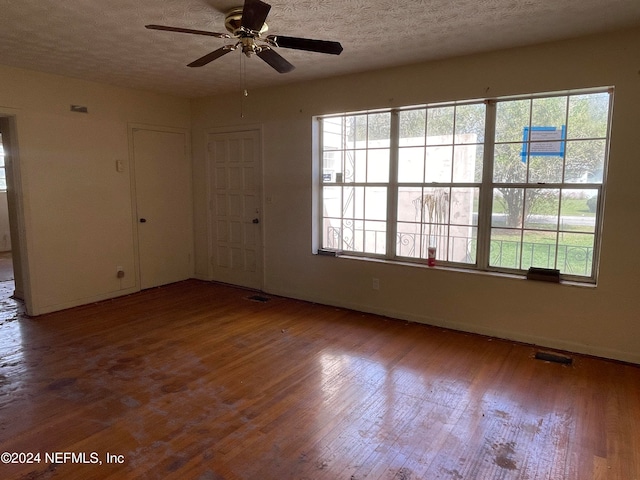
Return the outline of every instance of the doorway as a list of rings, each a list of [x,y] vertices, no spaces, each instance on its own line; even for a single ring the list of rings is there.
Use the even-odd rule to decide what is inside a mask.
[[[138,271],[141,289],[146,289],[187,279],[192,276],[193,250],[191,170],[188,148],[188,134],[185,130],[145,127],[131,129],[134,166],[135,209],[137,217],[137,233]]]
[[[259,130],[251,130],[223,133],[212,133],[208,135],[209,209],[210,255],[213,280],[259,290],[263,288],[262,213],[262,202],[261,143]]]
[[[5,155],[3,143],[3,135],[0,129],[0,282],[4,282],[9,280],[13,281],[13,270],[11,250],[11,242],[10,233],[9,214],[7,198],[8,196],[6,179],[5,160]]]
[[[23,228],[24,216],[22,211],[20,170],[16,130],[16,115],[0,111],[0,188],[0,294],[3,300],[2,305],[6,305],[9,298],[24,301],[22,308],[26,308],[26,313],[31,314],[29,281],[27,275],[26,260],[23,247],[24,243]],[[11,310],[15,310],[15,301],[10,306]]]

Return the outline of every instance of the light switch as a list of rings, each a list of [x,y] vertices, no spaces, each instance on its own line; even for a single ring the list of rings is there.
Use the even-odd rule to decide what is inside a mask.
[[[116,160],[116,171],[120,173],[124,172],[124,165],[122,160]]]

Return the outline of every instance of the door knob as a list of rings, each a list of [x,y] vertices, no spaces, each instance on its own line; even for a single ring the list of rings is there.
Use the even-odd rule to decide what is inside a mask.
[[[146,223],[147,219],[146,221],[146,218],[140,218],[139,221],[141,223]]]
[[[252,223],[257,224],[259,223],[259,219],[258,218],[254,218],[252,221]]]

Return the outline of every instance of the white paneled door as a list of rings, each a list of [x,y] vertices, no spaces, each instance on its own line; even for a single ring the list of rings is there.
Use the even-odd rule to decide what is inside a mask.
[[[191,167],[187,152],[188,140],[187,133],[183,131],[161,130],[134,128],[132,133],[134,158],[140,285],[144,289],[184,280],[192,276],[192,253],[193,249]]]
[[[238,132],[209,134],[208,145],[210,208],[211,254],[212,276],[213,280],[256,289],[262,289],[263,262],[262,251],[262,218],[260,143],[260,132],[256,130]]]

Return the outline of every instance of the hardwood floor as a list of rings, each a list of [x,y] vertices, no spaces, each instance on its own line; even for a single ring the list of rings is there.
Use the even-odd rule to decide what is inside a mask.
[[[219,480],[246,479],[425,479],[468,480],[603,479],[640,480],[640,367],[575,355],[570,366],[536,360],[534,347],[388,319],[367,314],[275,297],[265,302],[250,300],[251,291],[197,281],[187,281],[126,297],[34,318],[5,315],[0,321],[0,452],[29,452],[40,457],[14,456],[17,461],[32,460],[32,464],[0,464],[0,477],[6,479],[123,479],[138,478]]]

